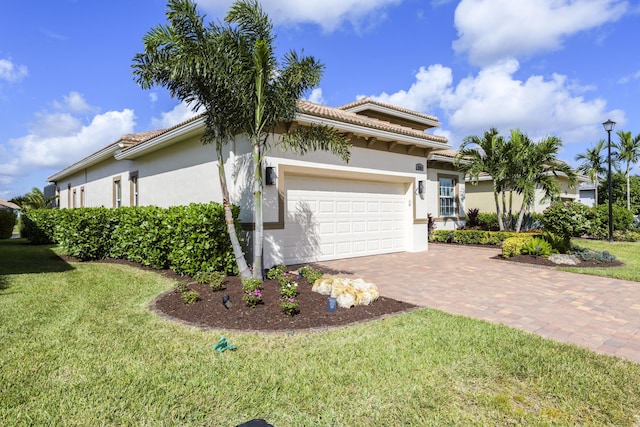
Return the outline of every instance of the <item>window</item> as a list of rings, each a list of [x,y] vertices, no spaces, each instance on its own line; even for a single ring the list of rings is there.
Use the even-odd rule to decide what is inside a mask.
[[[72,207],[75,208],[77,207],[76,201],[77,199],[76,194],[77,196],[76,190],[74,187],[72,197]]]
[[[455,178],[451,177],[439,177],[439,191],[440,217],[449,217],[456,216],[455,207]]]
[[[67,208],[70,208],[71,206],[71,184],[69,183],[67,187]]]
[[[132,172],[130,175],[130,206],[137,206],[139,205],[138,194],[139,189],[138,185],[138,172],[136,171],[137,172]]]
[[[117,208],[122,206],[122,197],[121,178],[119,177],[115,177],[113,181],[113,207]]]

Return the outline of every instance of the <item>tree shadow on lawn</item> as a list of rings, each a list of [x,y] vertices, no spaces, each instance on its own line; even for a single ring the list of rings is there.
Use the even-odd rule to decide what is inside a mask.
[[[53,251],[54,245],[34,245],[30,244],[24,239],[8,239],[6,240],[0,240],[0,289],[6,289],[8,280],[6,276],[16,274],[50,273],[51,272],[65,272],[75,269],[71,265]]]

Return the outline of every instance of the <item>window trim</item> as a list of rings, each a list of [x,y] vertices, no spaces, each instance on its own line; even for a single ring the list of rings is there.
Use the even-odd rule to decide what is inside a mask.
[[[122,206],[122,193],[121,176],[118,176],[113,178],[113,208],[117,208]]]
[[[81,208],[85,206],[85,190],[84,186],[81,186],[80,189],[80,206]]]
[[[75,188],[73,188],[72,195],[72,208],[76,209],[75,208],[77,207],[77,189]]]
[[[445,174],[438,174],[437,177],[438,187],[438,191],[437,195],[438,199],[438,218],[459,218],[459,200],[458,202],[459,194],[459,176],[455,175]],[[441,205],[442,197],[440,192],[441,184],[441,179],[449,179],[453,180],[453,215],[442,215],[442,203]]]
[[[129,181],[130,183],[129,188],[130,186],[130,206],[139,206],[139,175],[138,170],[130,173]]]
[[[68,183],[67,188],[67,208],[71,208],[71,183]]]

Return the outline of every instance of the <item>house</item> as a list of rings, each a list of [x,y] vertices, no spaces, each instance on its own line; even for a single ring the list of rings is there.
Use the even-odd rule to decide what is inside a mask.
[[[264,227],[264,261],[266,266],[281,263],[290,264],[403,251],[423,251],[428,249],[427,225],[428,215],[438,212],[439,228],[453,228],[464,219],[464,207],[458,195],[464,194],[464,179],[454,170],[451,156],[433,154],[451,149],[446,138],[426,132],[440,125],[436,117],[368,99],[364,99],[336,108],[300,101],[299,112],[291,126],[329,125],[348,136],[352,145],[351,161],[345,165],[340,158],[326,152],[312,152],[301,156],[275,149],[264,159],[265,186],[263,193]],[[222,200],[215,146],[201,144],[205,118],[197,116],[187,121],[168,129],[124,135],[117,141],[50,176],[49,181],[55,184],[60,208],[99,206],[113,207],[142,205],[171,206]],[[253,229],[252,166],[251,147],[246,137],[240,135],[223,151],[231,202],[241,207],[240,220],[245,231]]]
[[[495,213],[496,209],[493,191],[493,178],[487,174],[481,174],[478,180],[477,184],[472,184],[470,178],[466,176],[466,205],[467,209],[472,209],[477,208],[481,212]],[[569,185],[568,178],[566,175],[559,173],[556,178],[560,187],[560,199],[564,201],[580,201],[579,185],[589,179],[581,175],[577,175],[577,184],[573,187]],[[551,200],[544,200],[544,190],[537,188],[532,206],[530,211],[533,213],[541,213],[551,204]],[[513,209],[516,214],[519,211],[523,200],[521,195],[513,191]],[[507,193],[507,204],[509,197]],[[501,197],[499,202],[502,203]]]
[[[4,200],[5,199],[0,199],[0,210],[8,210],[16,214],[16,215],[20,213],[20,206],[12,202]]]
[[[597,205],[596,194],[596,186],[591,180],[580,182],[578,189],[579,193],[579,197],[578,201],[590,207],[593,207]]]

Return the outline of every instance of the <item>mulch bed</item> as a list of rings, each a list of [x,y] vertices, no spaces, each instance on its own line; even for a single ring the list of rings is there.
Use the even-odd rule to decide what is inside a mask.
[[[358,306],[347,309],[337,307],[336,312],[328,312],[326,308],[328,297],[312,291],[311,286],[304,278],[297,279],[298,289],[299,313],[293,316],[284,315],[280,306],[280,296],[279,285],[276,280],[266,280],[263,285],[263,303],[253,308],[247,306],[242,299],[242,285],[239,277],[227,276],[224,290],[213,292],[208,285],[199,285],[189,276],[181,276],[170,270],[155,270],[127,260],[109,259],[94,262],[124,264],[147,270],[155,271],[164,276],[188,284],[188,289],[199,291],[200,299],[192,305],[184,303],[180,294],[173,290],[161,294],[151,304],[151,310],[166,318],[195,326],[214,329],[252,331],[282,331],[322,329],[347,325],[376,319],[416,309],[415,305],[381,296],[369,306]],[[228,295],[232,304],[228,310],[222,303],[222,297]],[[78,261],[67,256],[67,260]]]

